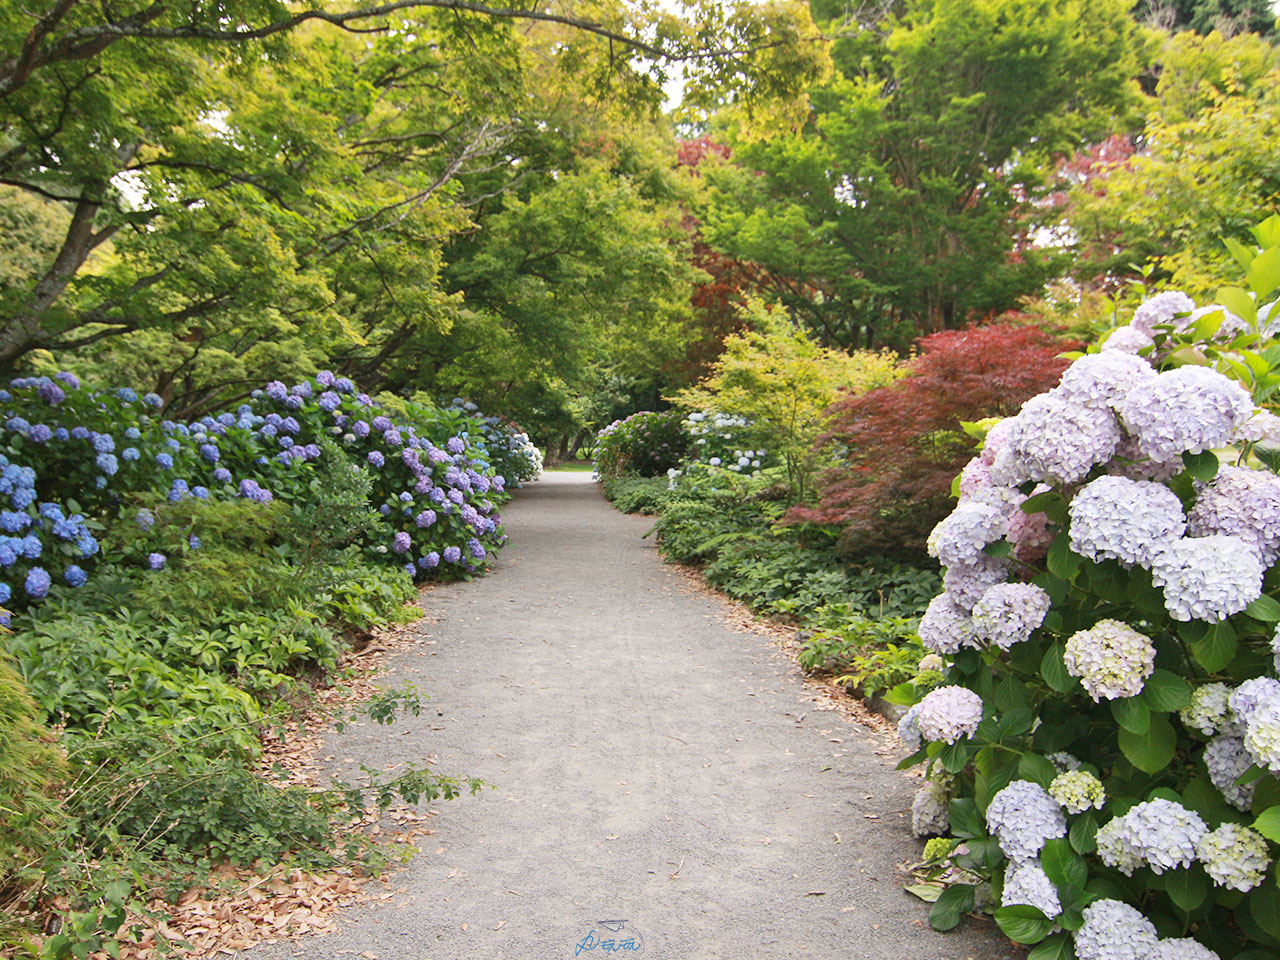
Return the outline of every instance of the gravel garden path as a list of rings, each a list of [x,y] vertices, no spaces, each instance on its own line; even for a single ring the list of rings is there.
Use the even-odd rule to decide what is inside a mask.
[[[355,725],[327,740],[326,749],[348,773],[352,761],[379,768],[435,753],[440,771],[482,777],[496,789],[437,806],[419,856],[391,879],[404,892],[384,902],[348,909],[335,935],[261,946],[242,955],[257,960],[298,957],[452,960],[620,955],[675,960],[714,958],[853,960],[1003,960],[1017,956],[992,925],[969,920],[946,936],[927,929],[927,906],[902,891],[899,864],[919,854],[908,828],[912,782],[894,770],[896,742],[822,707],[788,656],[766,636],[732,628],[726,604],[692,587],[681,572],[662,563],[652,541],[640,539],[652,520],[617,514],[583,473],[552,473],[526,488],[504,514],[512,539],[491,576],[425,593],[427,642],[393,659],[394,682],[410,680],[431,696],[419,718],[407,717],[390,727]]]

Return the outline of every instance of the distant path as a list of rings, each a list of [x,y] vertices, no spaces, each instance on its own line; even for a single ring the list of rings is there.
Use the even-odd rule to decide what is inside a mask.
[[[375,767],[436,753],[441,771],[484,777],[498,788],[437,807],[422,853],[391,882],[409,891],[385,903],[350,909],[338,934],[247,951],[253,960],[376,956],[381,960],[463,960],[572,957],[582,937],[643,937],[643,951],[583,950],[579,956],[745,960],[1004,960],[1015,955],[989,924],[942,936],[927,929],[927,907],[902,891],[897,864],[919,854],[908,828],[911,783],[894,769],[887,739],[816,708],[791,662],[765,637],[739,632],[719,621],[725,606],[688,588],[680,573],[662,563],[651,540],[640,539],[652,520],[621,515],[606,503],[586,473],[553,473],[524,490],[504,514],[512,538],[492,576],[427,592],[421,629],[437,641],[392,660],[396,681],[411,680],[432,697],[420,718],[405,718],[392,727],[358,726],[329,739],[328,753]],[[623,933],[612,934],[600,920],[627,920]]]

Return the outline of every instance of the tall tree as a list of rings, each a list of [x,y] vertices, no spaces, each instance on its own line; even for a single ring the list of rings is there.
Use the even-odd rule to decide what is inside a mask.
[[[958,326],[971,316],[1002,311],[1042,283],[1055,264],[1033,255],[1010,256],[1022,224],[1043,184],[1042,166],[1049,157],[1106,132],[1136,100],[1137,38],[1126,0],[1081,0],[1067,5],[1041,0],[912,0],[872,27],[852,19],[833,26],[847,35],[834,46],[837,78],[812,94],[813,110],[806,125],[782,136],[750,140],[729,123],[735,163],[705,164],[706,191],[700,212],[706,236],[719,250],[766,267],[777,296],[827,342],[846,344],[908,343],[917,333]]]

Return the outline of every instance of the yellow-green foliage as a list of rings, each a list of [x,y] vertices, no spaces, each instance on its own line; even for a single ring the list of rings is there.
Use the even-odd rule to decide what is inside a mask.
[[[0,650],[0,914],[6,890],[23,882],[26,873],[40,862],[41,850],[48,847],[50,834],[60,818],[60,808],[53,796],[54,787],[64,778],[66,767],[62,755],[38,720],[38,708],[28,693],[20,677],[9,665],[7,655]]]
[[[784,460],[795,496],[804,497],[808,478],[817,464],[813,445],[825,425],[824,413],[842,391],[860,394],[888,384],[903,374],[896,355],[890,351],[845,351],[820,346],[801,328],[792,323],[784,310],[753,299],[743,309],[752,326],[743,332],[730,336],[710,375],[694,387],[684,389],[670,399],[687,410],[715,410],[743,416],[753,421],[752,432],[756,441]]]

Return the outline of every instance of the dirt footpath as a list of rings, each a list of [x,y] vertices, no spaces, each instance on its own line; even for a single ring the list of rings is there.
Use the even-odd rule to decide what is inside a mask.
[[[242,955],[257,960],[297,957],[457,960],[617,956],[673,960],[818,958],[822,960],[1004,960],[1018,955],[991,925],[968,922],[946,936],[927,929],[927,906],[901,891],[899,863],[917,857],[921,846],[908,833],[911,782],[894,770],[893,742],[815,704],[793,664],[768,638],[731,629],[721,602],[695,590],[641,538],[652,520],[617,514],[585,474],[558,473],[528,486],[505,513],[511,540],[492,576],[427,592],[421,630],[434,640],[396,658],[394,682],[412,681],[431,697],[421,715],[385,728],[366,723],[330,737],[326,750],[348,777],[363,763],[378,768],[435,754],[439,771],[482,777],[497,789],[439,805],[420,855],[391,882],[407,891],[386,902],[350,909],[337,935],[259,947]]]

